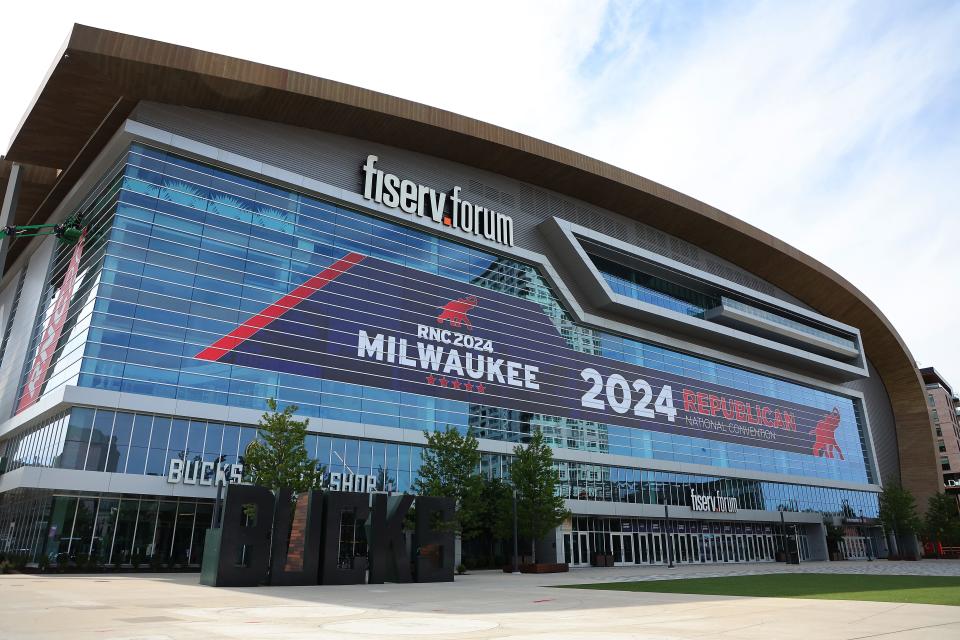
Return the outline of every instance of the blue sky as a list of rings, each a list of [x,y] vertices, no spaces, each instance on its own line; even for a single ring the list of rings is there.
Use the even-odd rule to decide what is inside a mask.
[[[393,3],[184,2],[172,0],[162,3],[17,3],[7,8],[0,50],[6,60],[4,101],[0,105],[0,140],[7,141],[74,21],[210,50],[356,84],[493,122],[591,155],[689,194],[778,236],[835,269],[873,299],[899,331],[921,366],[935,366],[960,388],[960,207],[960,2],[581,2]]]

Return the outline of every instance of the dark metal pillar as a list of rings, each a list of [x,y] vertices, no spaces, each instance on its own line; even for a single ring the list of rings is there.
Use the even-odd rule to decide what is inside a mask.
[[[517,503],[517,492],[515,488],[513,491],[513,574],[520,574],[518,563],[518,526]]]
[[[0,228],[16,224],[15,216],[19,198],[22,179],[22,168],[20,164],[14,163],[12,165],[0,211]],[[11,240],[5,234],[0,240],[0,279],[3,278],[7,254]]]
[[[670,530],[669,523],[668,505],[664,503],[664,521],[665,537],[668,555],[668,568],[674,568],[673,557],[673,542]]]

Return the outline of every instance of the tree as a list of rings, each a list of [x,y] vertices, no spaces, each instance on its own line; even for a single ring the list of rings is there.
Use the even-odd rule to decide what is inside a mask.
[[[960,542],[960,519],[956,499],[950,495],[938,493],[929,498],[928,505],[924,520],[924,526],[925,532],[929,539],[934,545],[939,556],[940,544],[954,545]]]
[[[915,533],[920,527],[920,520],[917,514],[915,499],[911,492],[897,485],[886,485],[879,497],[880,512],[879,516],[882,523],[893,532],[894,538],[902,552],[901,536],[908,536]]]
[[[537,429],[532,435],[527,446],[517,445],[514,449],[514,458],[510,466],[510,472],[513,486],[517,493],[518,527],[522,535],[530,537],[533,561],[536,562],[535,546],[537,541],[561,523],[571,514],[565,507],[564,501],[556,490],[558,480],[556,472],[553,467],[552,449],[546,444],[541,430]]]
[[[249,444],[244,454],[245,472],[249,474],[254,484],[276,490],[289,487],[297,494],[321,486],[325,469],[314,459],[310,458],[306,450],[307,421],[295,420],[294,415],[299,407],[290,404],[281,411],[277,411],[277,402],[271,397],[267,402],[269,410],[262,415],[258,424],[259,438]]]
[[[482,480],[478,473],[481,458],[478,441],[471,429],[464,435],[448,425],[444,431],[423,432],[428,443],[422,454],[422,463],[414,486],[417,493],[426,496],[440,496],[454,499],[457,509],[455,520],[447,524],[465,539],[475,537],[482,526]]]
[[[492,538],[503,540],[511,540],[513,533],[513,488],[509,483],[500,478],[492,478],[484,481],[484,521]]]
[[[497,541],[510,541],[512,534],[512,487],[501,478],[481,476],[480,492],[476,503],[476,513],[474,534],[463,548],[464,562],[468,568],[493,568],[504,563],[497,563]]]

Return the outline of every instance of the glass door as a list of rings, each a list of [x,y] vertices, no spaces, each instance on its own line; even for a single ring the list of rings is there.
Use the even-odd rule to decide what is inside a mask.
[[[653,557],[652,561],[657,564],[666,564],[666,555],[663,543],[663,534],[653,534],[651,538],[653,550]]]
[[[745,542],[743,534],[736,534],[737,554],[737,558],[739,562],[747,562],[747,557],[745,551]]]
[[[810,555],[809,552],[808,541],[806,535],[800,534],[798,538],[801,557],[801,560],[805,561],[809,560]],[[865,538],[863,539],[864,547],[863,551],[867,554],[868,559],[870,557],[869,540]]]
[[[637,538],[637,563],[649,564],[651,561],[648,545],[648,535],[640,533]]]
[[[618,566],[630,565],[634,564],[633,536],[629,533],[618,533],[611,533],[611,546],[614,559],[614,564]]]
[[[737,562],[737,557],[735,553],[735,546],[733,538],[733,535],[722,535],[724,546],[724,562]]]
[[[688,540],[686,534],[676,534],[679,544],[679,552],[678,557],[674,560],[683,563],[689,562]]]
[[[590,562],[589,551],[589,537],[587,533],[583,532],[574,532],[572,535],[573,566],[589,566]]]

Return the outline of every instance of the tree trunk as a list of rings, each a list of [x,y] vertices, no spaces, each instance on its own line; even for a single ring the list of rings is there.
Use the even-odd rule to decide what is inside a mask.
[[[532,515],[531,520],[531,550],[532,548],[531,559],[533,564],[536,564],[536,536],[535,534],[536,528],[535,524],[536,520]]]

